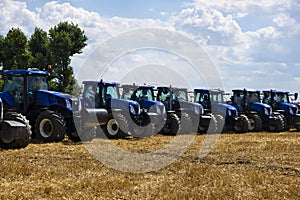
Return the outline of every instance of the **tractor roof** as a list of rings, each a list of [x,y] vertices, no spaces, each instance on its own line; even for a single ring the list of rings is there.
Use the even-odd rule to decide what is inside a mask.
[[[224,90],[214,89],[194,89],[194,92],[201,93],[224,93],[225,91]]]
[[[101,83],[101,81],[83,81],[82,84],[96,85]],[[103,84],[106,85],[114,86],[120,84],[117,82],[112,82],[102,81]]]
[[[28,70],[22,69],[18,69],[14,70],[4,70],[3,73],[5,75],[26,75],[24,74],[31,75],[43,75],[47,76],[50,74],[46,71],[44,71],[36,69],[26,69]]]
[[[280,93],[285,93],[285,94],[290,92],[286,91],[274,90],[263,90],[263,92],[267,92]]]
[[[245,92],[243,91],[252,92],[261,92],[259,90],[251,89],[233,89],[232,92]]]

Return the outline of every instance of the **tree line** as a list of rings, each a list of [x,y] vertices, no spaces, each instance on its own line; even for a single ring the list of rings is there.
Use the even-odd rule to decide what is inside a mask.
[[[56,84],[49,85],[52,90],[59,90],[66,93],[71,93],[79,87],[74,77],[73,68],[70,66],[71,58],[74,54],[78,54],[82,53],[82,50],[87,44],[88,37],[85,35],[83,30],[75,24],[67,22],[60,22],[59,24],[51,28],[48,33],[40,28],[36,27],[29,40],[20,28],[13,28],[9,30],[6,36],[0,35],[0,65],[2,66],[2,70],[19,69],[37,68],[37,69],[49,71],[52,77],[62,77],[60,87]],[[3,81],[1,77],[0,86],[2,89]]]

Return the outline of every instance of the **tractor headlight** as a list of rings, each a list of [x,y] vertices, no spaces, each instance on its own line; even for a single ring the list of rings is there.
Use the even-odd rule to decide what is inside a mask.
[[[228,116],[232,116],[231,110],[228,110],[227,112]]]
[[[136,112],[133,105],[129,105],[130,114],[131,113],[135,115],[136,113]]]
[[[270,114],[267,108],[264,108],[264,111],[265,115],[269,116]]]
[[[72,110],[72,106],[69,100],[67,99],[65,99],[66,107],[71,110]]]
[[[198,115],[200,115],[200,111],[201,107],[194,106],[194,113]]]
[[[292,115],[294,115],[294,112],[292,108],[289,108],[289,113]]]

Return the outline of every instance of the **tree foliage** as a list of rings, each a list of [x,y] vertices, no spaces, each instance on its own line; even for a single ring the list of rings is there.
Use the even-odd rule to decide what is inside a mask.
[[[53,77],[61,77],[62,83],[59,87],[55,85],[50,85],[52,89],[68,93],[72,93],[74,89],[78,90],[78,84],[75,79],[73,69],[70,65],[72,55],[82,53],[82,49],[87,45],[86,42],[88,39],[83,30],[81,30],[78,26],[68,22],[62,22],[49,30],[49,33],[41,29],[36,27],[29,40],[27,38],[23,32],[18,28],[13,28],[7,33],[6,37],[0,35],[0,63],[3,67],[3,69],[19,69],[36,68],[49,71]]]
[[[2,52],[2,60],[3,68],[6,69],[15,69],[20,68],[25,69],[31,66],[32,58],[31,54],[28,49],[28,42],[27,38],[23,32],[18,28],[12,28],[7,34],[3,41]]]
[[[48,65],[52,64],[51,63],[51,54],[49,46],[49,39],[46,32],[39,28],[35,28],[35,30],[31,37],[29,41],[29,49],[33,57],[32,66],[32,67],[37,68],[42,70],[47,69]]]
[[[73,75],[73,69],[69,65],[71,61],[71,57],[75,54],[82,53],[82,49],[87,45],[86,42],[89,39],[84,35],[84,31],[79,28],[78,25],[72,24],[74,23],[62,22],[55,26],[49,30],[50,42],[49,48],[52,53],[52,60],[53,70],[54,74],[58,75],[62,74],[64,78],[63,81],[63,88],[64,92],[68,92],[73,91],[73,86],[75,82]]]

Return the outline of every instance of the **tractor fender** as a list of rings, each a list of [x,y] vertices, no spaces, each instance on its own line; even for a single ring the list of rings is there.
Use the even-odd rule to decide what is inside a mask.
[[[5,104],[9,106],[9,108],[13,107],[13,106],[15,103],[15,101],[11,93],[7,92],[0,92],[0,97],[2,100],[4,105]]]

